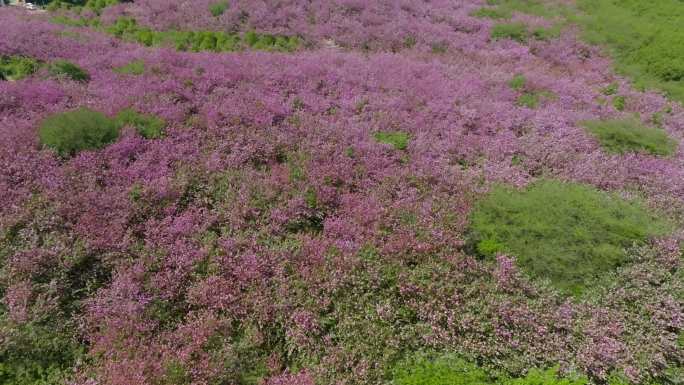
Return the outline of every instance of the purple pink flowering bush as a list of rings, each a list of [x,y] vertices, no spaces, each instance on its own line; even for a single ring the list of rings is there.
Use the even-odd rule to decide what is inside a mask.
[[[635,119],[660,126],[676,144],[684,134],[684,108],[658,94],[638,92],[610,71],[610,62],[568,28],[555,38],[519,41],[490,38],[495,21],[470,15],[484,5],[477,1],[286,1],[275,7],[261,1],[231,1],[220,15],[212,14],[209,1],[177,2],[142,0],[102,9],[105,25],[124,15],[154,29],[248,31],[301,36],[305,46],[294,52],[192,53],[133,44],[89,27],[66,26],[7,7],[0,9],[0,56],[22,56],[45,62],[67,60],[87,72],[89,82],[53,76],[44,68],[19,81],[0,81],[0,377],[3,381],[117,385],[156,384],[372,384],[390,381],[395,367],[417,352],[446,352],[478,363],[481,369],[514,377],[558,365],[561,374],[579,373],[598,384],[618,376],[631,383],[662,381],[684,364],[680,335],[684,327],[684,284],[680,243],[684,210],[684,154],[678,146],[668,157],[639,152],[609,153],[580,123],[588,120]],[[673,223],[673,231],[626,248],[625,264],[600,276],[581,297],[570,297],[519,269],[514,255],[499,254],[481,260],[468,249],[471,209],[494,187],[504,183],[519,189],[544,178],[580,183],[630,199],[638,196],[650,210]],[[85,107],[113,118],[122,111],[134,111],[163,129],[163,135],[145,135],[132,120],[122,126],[116,141],[100,148],[82,149],[65,158],[39,142],[40,123],[49,116]],[[617,83],[625,106],[617,110],[602,90]],[[533,26],[548,26],[548,20],[516,13],[511,20]],[[533,104],[518,103],[521,93],[547,93]],[[520,88],[509,85],[518,74],[525,79]]]

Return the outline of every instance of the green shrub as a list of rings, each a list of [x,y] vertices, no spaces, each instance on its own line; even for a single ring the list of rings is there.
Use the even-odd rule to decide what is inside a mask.
[[[516,106],[526,107],[532,109],[536,108],[539,104],[540,100],[538,94],[533,92],[525,92],[518,97],[516,101]]]
[[[607,96],[613,95],[616,94],[619,88],[619,87],[618,83],[614,82],[613,82],[601,90],[601,93]]]
[[[114,141],[118,138],[119,128],[117,124],[102,113],[85,108],[81,108],[76,110],[55,114],[48,117],[42,122],[39,131],[39,136],[41,144],[56,151],[61,157],[70,157],[83,150],[94,149],[99,149]]]
[[[388,144],[392,145],[396,150],[404,150],[407,148],[410,138],[408,134],[403,132],[397,132],[381,131],[375,133],[374,136],[375,140],[381,143]]]
[[[527,40],[529,33],[527,27],[524,23],[507,23],[503,24],[497,24],[492,27],[491,36],[492,40],[497,41],[495,40],[509,39],[520,42],[524,42]]]
[[[51,63],[49,69],[50,73],[54,76],[59,77],[63,77],[68,78],[75,81],[82,82],[86,82],[90,80],[90,75],[84,70],[78,66],[68,61],[64,60],[58,60]]]
[[[667,132],[659,128],[646,126],[636,119],[625,119],[623,120],[608,120],[586,121],[582,123],[587,130],[598,139],[604,149],[611,153],[622,154],[632,152],[640,152],[654,155],[667,156],[673,155],[677,148],[677,142],[668,136]]]
[[[17,326],[7,326],[12,322],[7,320],[0,309],[0,328],[13,331],[4,340],[0,348],[0,383],[16,385],[56,385],[65,384],[73,370],[72,368],[75,362],[82,353],[82,349],[75,340],[64,331],[63,325],[46,325],[32,322]]]
[[[121,74],[140,75],[144,74],[145,70],[145,62],[142,60],[134,60],[125,65],[118,67],[114,68],[114,71]]]
[[[163,130],[166,124],[164,120],[154,115],[140,113],[132,109],[124,109],[118,113],[115,119],[118,127],[129,126],[134,127],[140,135],[148,139],[155,139],[163,136]]]
[[[508,84],[512,89],[517,90],[521,90],[525,87],[526,83],[526,79],[523,75],[519,74],[512,78],[508,83]]]
[[[490,379],[485,371],[473,364],[467,362],[462,359],[450,355],[434,358],[419,355],[398,364],[393,371],[393,385],[484,385],[495,384]]]
[[[19,80],[35,73],[40,67],[41,63],[37,60],[32,58],[20,56],[4,56],[0,58],[0,80],[6,79],[9,80]]]
[[[636,242],[643,242],[650,236],[663,234],[668,231],[670,225],[648,213],[639,201],[626,201],[614,195],[598,191],[589,186],[543,179],[521,191],[502,186],[496,187],[476,205],[471,215],[471,243],[479,254],[489,258],[499,252],[515,255],[520,267],[534,277],[549,279],[554,286],[568,293],[579,294],[587,282],[622,264],[626,258],[624,249]]]
[[[511,16],[510,12],[508,12],[495,8],[487,8],[483,7],[471,13],[471,17],[472,16],[480,18],[503,19],[509,19]]]
[[[219,1],[221,2],[214,3],[209,6],[209,10],[211,14],[215,17],[218,17],[223,14],[228,7],[228,3],[225,1]]]
[[[89,8],[93,10],[99,14],[103,9],[112,5],[118,4],[121,1],[117,0],[88,0],[85,5],[86,8]]]
[[[561,30],[560,26],[557,25],[549,28],[537,28],[532,31],[532,36],[536,39],[545,41],[553,39],[560,37]]]
[[[544,17],[553,17],[561,14],[562,8],[556,5],[552,6],[548,1],[542,0],[487,0],[487,5],[493,6],[497,6],[497,8],[504,12],[516,12],[534,15]]]
[[[613,99],[613,105],[615,109],[619,111],[623,111],[625,109],[626,103],[626,98],[623,96],[615,96]]]
[[[558,368],[556,367],[545,370],[532,369],[527,373],[525,377],[504,380],[500,382],[503,385],[585,385],[589,383],[586,377],[560,377],[558,374]]]

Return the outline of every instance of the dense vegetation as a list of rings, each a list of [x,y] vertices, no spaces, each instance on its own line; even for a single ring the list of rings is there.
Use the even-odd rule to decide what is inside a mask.
[[[666,91],[673,99],[684,102],[684,31],[681,27],[684,11],[681,0],[627,0],[618,2],[607,0],[578,0],[578,6],[584,12],[577,19],[585,29],[585,36],[590,42],[606,45],[616,60],[616,68],[633,79],[637,87],[660,88]]]
[[[596,136],[602,145],[607,151],[615,153],[642,152],[648,153],[654,155],[669,156],[675,153],[678,143],[669,137],[667,133],[663,130],[658,128],[646,126],[638,120],[632,119],[625,120],[616,120],[588,121],[583,123],[589,132]]]
[[[645,41],[667,41],[677,9],[666,3],[660,16],[651,1],[600,2],[596,8],[563,0],[414,1],[296,0],[274,2],[258,0],[67,0],[53,2],[47,13],[0,7],[0,121],[0,383],[28,385],[145,385],[198,384],[283,385],[447,384],[538,385],[675,385],[684,374],[684,274],[681,244],[684,213],[684,107],[659,93],[643,91],[615,73],[605,48],[614,48],[618,66],[645,62],[658,86],[676,85],[676,57],[623,55],[649,33],[647,27],[622,45],[603,40],[624,22],[655,26],[658,16],[666,20]],[[624,18],[599,27],[612,7],[624,8]],[[627,72],[638,85],[642,72]],[[604,46],[586,44],[587,36]]]
[[[85,108],[56,114],[48,117],[41,123],[39,134],[41,143],[57,152],[61,157],[70,157],[83,150],[101,148],[115,140],[119,134],[119,129],[115,123],[102,113]]]
[[[471,220],[474,240],[478,253],[491,257],[499,253],[509,253],[516,256],[518,264],[533,276],[550,280],[553,285],[569,293],[578,294],[584,289],[587,283],[596,280],[626,261],[626,249],[636,243],[643,243],[649,236],[666,233],[667,226],[649,213],[638,203],[630,202],[596,191],[589,187],[547,180],[538,182],[519,192],[506,187],[496,187],[486,198],[481,200],[473,211]]]

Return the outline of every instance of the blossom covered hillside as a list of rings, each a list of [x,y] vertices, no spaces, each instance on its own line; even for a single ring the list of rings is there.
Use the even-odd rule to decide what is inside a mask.
[[[145,384],[442,384],[429,380],[462,376],[448,383],[676,384],[684,378],[684,285],[681,250],[684,207],[684,107],[655,91],[639,91],[613,72],[611,61],[599,48],[580,41],[578,27],[562,23],[551,1],[532,10],[506,8],[506,1],[355,1],[90,1],[84,7],[54,7],[46,14],[11,7],[0,7],[0,200],[0,382],[10,384],[140,385]]]

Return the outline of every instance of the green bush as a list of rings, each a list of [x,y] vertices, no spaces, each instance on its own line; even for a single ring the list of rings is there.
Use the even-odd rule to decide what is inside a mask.
[[[553,39],[560,37],[561,31],[561,27],[557,25],[549,28],[537,28],[532,31],[532,36],[536,39],[545,41]]]
[[[519,96],[516,100],[516,105],[519,106],[528,108],[532,109],[536,108],[539,104],[540,100],[538,94],[533,92],[525,92]]]
[[[623,120],[608,120],[586,121],[582,123],[589,132],[596,137],[606,151],[613,153],[622,154],[632,152],[639,152],[662,156],[668,156],[673,155],[677,148],[677,142],[668,136],[667,132],[659,128],[646,126],[636,119],[625,119]]]
[[[402,362],[396,366],[393,372],[393,385],[485,385],[494,384],[485,371],[473,364],[467,362],[462,359],[450,355],[434,358],[419,355]]]
[[[225,1],[219,1],[221,2],[214,3],[209,6],[209,10],[211,14],[215,17],[218,17],[223,14],[228,7],[228,3]]]
[[[155,139],[163,136],[163,130],[166,124],[164,120],[154,115],[140,113],[132,109],[124,109],[118,113],[115,119],[118,127],[129,126],[134,127],[140,135],[148,139]]]
[[[0,80],[6,79],[7,80],[19,80],[35,73],[40,67],[41,63],[37,60],[32,58],[20,56],[4,56],[0,58]]]
[[[534,15],[544,17],[551,17],[558,16],[561,12],[562,8],[555,6],[550,6],[549,2],[545,0],[487,0],[487,5],[493,6],[497,6],[498,9],[503,12],[516,12]]]
[[[74,372],[72,368],[77,358],[81,356],[83,350],[74,339],[65,332],[63,325],[46,325],[32,322],[17,326],[12,325],[7,329],[9,323],[0,310],[0,328],[13,331],[4,339],[0,349],[0,383],[15,385],[58,385],[66,383],[69,375]]]
[[[103,9],[112,5],[118,4],[121,1],[117,0],[89,0],[85,3],[85,7],[93,10],[99,14]]]
[[[495,8],[487,8],[483,7],[471,13],[471,17],[472,16],[480,18],[503,19],[509,19],[511,16],[510,12],[506,12],[506,11]]]
[[[519,74],[512,78],[508,83],[508,84],[512,89],[517,90],[521,90],[525,87],[526,83],[526,79],[523,75]]]
[[[601,93],[607,96],[608,96],[616,94],[619,88],[619,87],[618,83],[614,82],[610,84],[602,89],[601,88]]]
[[[53,76],[69,78],[69,79],[80,82],[86,82],[90,80],[90,75],[84,70],[78,66],[68,61],[64,60],[58,60],[50,63],[49,71]]]
[[[375,133],[374,136],[375,140],[381,143],[388,144],[392,145],[396,150],[404,150],[407,148],[410,138],[408,134],[403,132],[397,132],[381,131]]]
[[[503,24],[497,24],[492,27],[491,36],[492,40],[497,41],[495,40],[509,39],[520,42],[524,42],[527,40],[529,33],[527,27],[524,23],[507,23]]]
[[[625,109],[626,105],[626,98],[623,96],[615,96],[613,99],[613,105],[615,109],[619,111],[623,111]]]
[[[140,75],[144,74],[145,70],[145,62],[142,60],[134,60],[125,65],[118,67],[114,67],[114,71],[121,74]]]
[[[552,284],[566,293],[579,294],[587,282],[598,277],[625,262],[626,255],[624,249],[636,242],[644,242],[648,237],[666,233],[669,229],[669,224],[648,213],[639,201],[626,201],[612,194],[605,193],[585,185],[548,180],[542,180],[520,191],[502,186],[496,187],[476,205],[471,215],[471,244],[479,254],[489,258],[499,252],[516,256],[519,266],[533,277],[549,279]]]
[[[94,149],[99,149],[116,140],[119,134],[119,126],[111,119],[99,112],[84,107],[76,110],[55,114],[48,117],[42,122],[39,131],[40,144],[52,149],[62,157],[70,157],[83,150]]]

